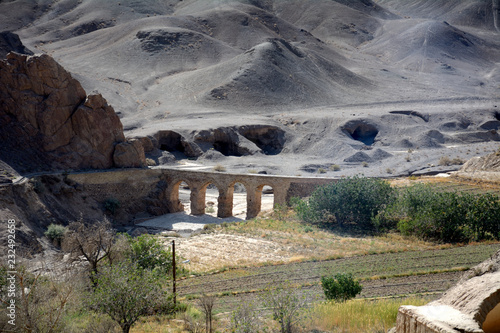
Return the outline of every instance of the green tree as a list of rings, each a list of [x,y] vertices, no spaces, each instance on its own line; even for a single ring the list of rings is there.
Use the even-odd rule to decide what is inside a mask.
[[[93,292],[89,293],[88,301],[91,308],[97,311],[108,315],[119,324],[124,333],[128,333],[133,325],[141,316],[153,313],[154,309],[163,308],[171,304],[171,295],[162,288],[164,280],[156,274],[148,270],[144,270],[134,263],[125,261],[112,265],[104,266],[96,277],[97,286]]]
[[[354,279],[351,274],[343,273],[339,273],[334,276],[321,276],[321,282],[324,293],[327,300],[334,300],[338,302],[344,302],[355,297],[362,291],[362,287],[359,282]]]
[[[159,274],[166,275],[172,272],[173,264],[172,253],[169,247],[166,248],[156,237],[148,234],[144,234],[135,238],[129,237],[130,248],[129,257],[133,262],[137,263],[138,266],[143,269],[151,270]]]

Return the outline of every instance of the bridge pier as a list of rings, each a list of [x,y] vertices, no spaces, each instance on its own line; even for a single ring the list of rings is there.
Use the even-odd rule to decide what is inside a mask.
[[[262,193],[261,189],[253,187],[247,189],[247,212],[246,219],[250,219],[256,217],[259,213],[261,209],[261,199]]]
[[[218,207],[217,217],[222,218],[232,217],[233,203],[233,195],[234,189],[233,185],[228,187],[219,187]]]
[[[204,187],[200,187],[195,185],[195,186],[191,188],[190,198],[191,204],[191,214],[194,215],[201,215],[205,214],[205,210],[206,190],[206,186]]]

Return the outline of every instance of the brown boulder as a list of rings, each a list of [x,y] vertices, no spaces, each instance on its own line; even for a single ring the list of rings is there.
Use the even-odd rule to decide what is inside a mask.
[[[116,167],[144,167],[147,165],[145,157],[144,150],[143,146],[140,140],[132,139],[127,142],[124,142],[117,144],[114,150],[113,160]]]
[[[114,150],[116,145],[125,141],[122,124],[114,110],[100,94],[87,96],[79,82],[52,58],[46,54],[33,56],[9,53],[6,60],[0,60],[0,139],[2,143],[0,150],[0,158],[22,171],[33,171],[43,169],[60,169],[109,168],[114,166]],[[119,166],[143,165],[144,151],[136,150],[134,154],[128,154],[126,163],[120,162]]]

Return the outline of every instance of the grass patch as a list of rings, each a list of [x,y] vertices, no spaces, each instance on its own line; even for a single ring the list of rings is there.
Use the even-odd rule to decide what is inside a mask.
[[[386,332],[391,328],[395,326],[398,309],[401,305],[413,305],[420,306],[428,303],[430,299],[423,297],[412,297],[401,299],[381,299],[373,301],[367,300],[353,300],[343,303],[326,302],[314,306],[311,312],[311,318],[310,327],[321,331],[336,332],[364,333],[371,332]]]

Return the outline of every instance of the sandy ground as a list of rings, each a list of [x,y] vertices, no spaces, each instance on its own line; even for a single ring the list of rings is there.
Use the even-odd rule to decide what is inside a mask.
[[[233,195],[233,217],[225,218],[217,218],[217,203],[218,193],[217,189],[212,189],[208,188],[206,192],[206,200],[207,204],[206,209],[207,213],[203,215],[199,216],[190,215],[190,200],[189,202],[190,191],[185,189],[179,190],[179,196],[180,200],[184,206],[185,211],[180,213],[168,214],[157,217],[137,224],[138,226],[176,231],[184,235],[188,235],[195,231],[200,230],[207,224],[219,224],[225,222],[232,222],[245,220],[246,215],[246,192],[235,192]],[[262,205],[261,214],[272,211],[274,196],[271,194],[262,194]]]

